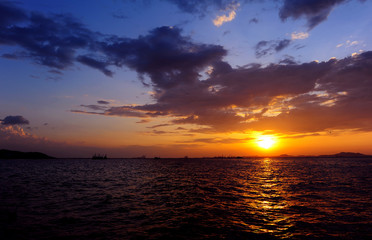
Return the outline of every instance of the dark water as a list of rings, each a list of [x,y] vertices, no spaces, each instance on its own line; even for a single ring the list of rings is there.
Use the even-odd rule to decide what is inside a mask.
[[[372,159],[268,159],[162,159],[158,160],[140,159],[125,159],[93,160],[84,159],[50,160],[0,160],[0,239],[372,239]]]

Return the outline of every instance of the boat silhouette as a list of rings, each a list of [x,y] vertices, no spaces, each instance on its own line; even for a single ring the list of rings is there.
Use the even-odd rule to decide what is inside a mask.
[[[94,154],[92,157],[92,159],[107,159],[107,155],[105,153],[104,155],[98,154]]]

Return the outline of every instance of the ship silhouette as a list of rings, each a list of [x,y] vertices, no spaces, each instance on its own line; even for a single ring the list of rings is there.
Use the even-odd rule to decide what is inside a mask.
[[[92,157],[92,159],[107,159],[107,155],[105,153],[104,155],[98,154],[94,154]]]

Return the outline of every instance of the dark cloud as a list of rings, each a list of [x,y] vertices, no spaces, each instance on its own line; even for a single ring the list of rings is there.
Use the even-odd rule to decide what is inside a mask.
[[[161,90],[184,84],[194,85],[199,76],[199,72],[208,66],[214,65],[216,69],[227,52],[222,46],[211,44],[194,43],[189,37],[181,35],[181,29],[176,27],[161,27],[151,30],[148,34],[134,38],[128,38],[111,35],[107,35],[92,31],[70,15],[56,14],[43,15],[37,12],[27,12],[8,2],[1,2],[0,7],[0,45],[18,46],[21,50],[17,49],[16,52],[3,54],[2,57],[13,59],[27,58],[39,64],[52,68],[59,73],[64,69],[80,63],[100,71],[110,77],[114,75],[110,67],[127,67],[139,73],[142,82],[147,85],[143,77],[148,76],[159,95]],[[343,1],[324,1],[324,5],[316,1],[285,1],[281,10],[281,17],[284,21],[288,17],[298,18],[304,15],[309,16],[319,13],[321,8],[326,9]],[[223,9],[236,1],[229,0],[207,1],[188,1],[168,0],[179,7],[183,11],[191,13],[203,12],[210,7]],[[260,41],[255,47],[257,57],[261,57],[281,51],[290,45],[291,41],[287,38],[282,40]]]
[[[93,104],[89,105],[83,105],[83,104],[79,106],[89,110],[72,110],[70,111],[75,113],[92,114],[105,115],[112,116],[133,117],[142,118],[146,118],[152,116],[152,117],[159,116],[154,112],[149,112],[137,110],[135,110],[133,106],[129,106],[111,107]]]
[[[149,112],[142,111],[138,111],[133,108],[133,106],[123,106],[119,107],[112,107],[105,111],[104,114],[105,115],[119,116],[132,117],[145,118],[151,116],[155,116],[153,113]]]
[[[83,64],[88,66],[99,70],[109,77],[111,77],[113,76],[113,72],[107,69],[109,63],[108,63],[104,61],[97,60],[92,57],[88,56],[78,56],[77,59],[77,61]]]
[[[142,105],[115,107],[96,114],[150,118],[161,116],[167,116],[175,118],[169,124],[190,124],[202,126],[201,128],[189,131],[209,133],[257,130],[270,130],[280,133],[315,133],[332,129],[354,129],[360,131],[372,131],[372,78],[372,52],[368,52],[338,60],[334,59],[324,62],[296,63],[289,58],[285,64],[272,64],[266,67],[254,66],[234,69],[224,66],[229,71],[222,71],[217,74],[210,73],[210,79],[194,81],[189,84],[179,85],[169,88],[161,88],[161,93],[154,96],[155,103]]]
[[[78,110],[72,109],[74,110],[70,110],[70,112],[75,113],[87,114],[98,115],[106,115],[103,113],[96,112],[92,111]],[[82,107],[84,107],[83,105]]]
[[[18,46],[23,49],[21,56],[15,53],[11,53],[17,57],[28,58],[39,64],[58,69],[64,69],[72,65],[75,60],[75,52],[80,49],[93,50],[95,43],[93,39],[97,38],[99,34],[92,32],[74,18],[68,15],[56,14],[47,16],[36,12],[28,13],[21,9],[9,3],[0,3],[0,45],[7,45]],[[82,63],[89,64],[85,62]]]
[[[279,61],[279,64],[290,65],[294,64],[298,64],[293,56],[285,55],[284,58]]]
[[[288,46],[290,44],[291,40],[287,39],[283,39],[283,40],[278,41],[275,47],[275,51],[278,52],[282,50]]]
[[[62,72],[54,69],[47,71],[50,73],[61,75],[64,74]]]
[[[138,123],[147,123],[151,121],[150,119],[140,119],[142,120],[135,122]]]
[[[63,15],[56,15],[52,17],[46,17],[40,14],[32,13],[28,19],[27,25],[23,26],[12,25],[0,29],[0,44],[17,45],[23,48],[27,53],[26,57],[33,59],[36,63],[50,67],[62,69],[72,65],[74,61],[74,54],[77,49],[88,47],[92,33],[71,17]]]
[[[170,124],[160,124],[156,125],[149,127],[147,128],[157,128],[166,126],[170,126]]]
[[[170,134],[174,134],[174,132],[164,131],[157,130],[154,130],[150,133],[153,135],[157,135]]]
[[[111,103],[108,101],[102,100],[98,100],[97,103],[100,104],[107,105]]]
[[[302,45],[298,44],[294,46],[294,49],[298,50],[301,49],[305,47],[305,45]]]
[[[164,27],[153,29],[147,36],[141,36],[137,39],[122,39],[124,38],[112,39],[110,42],[103,44],[101,49],[108,58],[110,62],[119,67],[124,65],[136,71],[141,75],[148,75],[155,86],[159,88],[170,88],[180,84],[191,84],[196,81],[200,71],[213,62],[220,60],[227,52],[222,46],[194,43],[187,37],[182,36],[180,28]]]
[[[6,26],[10,24],[21,22],[26,20],[27,19],[27,15],[22,11],[16,7],[13,3],[7,2],[0,2],[0,27],[2,27]]]
[[[10,59],[14,60],[19,59],[19,56],[16,54],[2,54],[1,58],[2,57],[3,58]]]
[[[211,144],[209,143],[218,144],[232,144],[245,143],[248,141],[250,141],[254,139],[252,138],[197,138],[199,139],[194,139],[190,141],[183,141],[179,143],[206,143]]]
[[[91,110],[105,110],[108,108],[105,106],[92,104],[90,105],[83,105],[83,104],[79,106],[86,108],[87,108]]]
[[[253,18],[251,19],[250,19],[249,23],[254,23],[256,24],[260,21],[256,18]]]
[[[295,139],[309,137],[315,136],[319,136],[322,134],[316,133],[311,133],[309,134],[302,134],[288,135],[280,136],[281,139]]]
[[[289,18],[292,18],[296,20],[302,17],[306,18],[309,30],[313,29],[316,26],[327,19],[328,16],[334,7],[342,3],[348,2],[348,0],[310,0],[312,1],[306,0],[284,0],[283,6],[281,8],[279,14],[280,17],[283,21]]]
[[[236,3],[236,1],[232,0],[202,0],[204,1],[196,0],[165,0],[167,1],[174,4],[182,11],[187,13],[196,14],[202,17],[203,15],[204,17],[205,13],[213,8],[219,10],[225,9],[230,5]]]
[[[255,47],[254,46],[256,57],[259,58],[268,55],[270,55],[276,52],[278,52],[289,46],[291,42],[291,40],[287,39],[283,39],[281,40],[261,41],[257,43]]]
[[[2,20],[4,26],[0,26],[0,45],[9,45],[22,47],[22,58],[28,58],[39,64],[60,70],[72,66],[77,62],[98,70],[108,76],[112,76],[113,72],[109,69],[110,66],[121,67],[127,67],[136,71],[142,76],[146,75],[150,77],[154,86],[161,88],[168,88],[180,84],[190,83],[197,78],[200,70],[215,61],[219,61],[227,52],[223,47],[216,45],[194,43],[187,37],[181,35],[181,29],[174,27],[161,27],[153,29],[146,35],[134,39],[105,35],[91,31],[78,21],[69,15],[45,15],[35,12],[29,14],[19,9],[2,4],[0,12],[8,12]],[[23,24],[17,25],[19,19],[10,16],[15,11],[23,14]],[[15,58],[20,58],[16,53],[10,53],[2,57]],[[77,52],[84,53],[77,56]]]
[[[231,33],[231,31],[229,30],[227,30],[223,32],[223,36],[225,36]]]
[[[310,31],[312,29],[322,22],[326,20],[333,8],[340,4],[345,3],[352,0],[281,0],[283,3],[279,11],[279,15],[282,21],[284,21],[289,18],[292,18],[296,20],[303,17],[307,20],[307,25]],[[165,0],[176,5],[181,11],[192,14],[196,14],[202,17],[210,11],[216,11],[226,9],[231,5],[236,3],[238,1],[230,0],[203,0],[205,1],[191,0],[187,1],[183,0]],[[262,0],[244,0],[238,2],[241,4],[245,4],[253,2],[262,2]],[[248,23],[258,23],[258,18],[252,18]],[[366,0],[356,0],[363,3]]]
[[[1,119],[1,124],[4,125],[22,125],[29,124],[29,121],[22,116],[9,116],[5,117],[2,121]]]

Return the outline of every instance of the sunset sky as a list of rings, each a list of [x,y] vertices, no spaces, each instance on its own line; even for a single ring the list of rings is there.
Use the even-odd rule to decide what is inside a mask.
[[[343,151],[372,154],[372,0],[252,0],[240,1],[224,0],[208,1],[158,0],[79,0],[50,1],[40,0],[18,0],[14,1],[0,1],[0,148],[24,151],[40,151],[56,157],[89,157],[96,153],[106,153],[110,157],[136,157],[144,155],[148,157],[260,156],[267,156],[284,154],[301,155],[331,154]],[[266,148],[261,145],[263,139],[269,139],[273,145]]]

